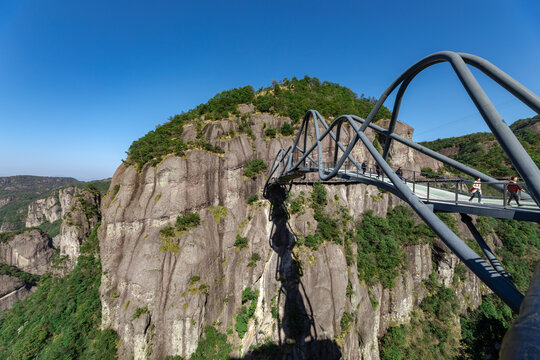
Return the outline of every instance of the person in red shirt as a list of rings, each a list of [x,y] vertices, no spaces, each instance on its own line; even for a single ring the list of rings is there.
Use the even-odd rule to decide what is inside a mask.
[[[508,205],[510,205],[510,202],[513,198],[519,207],[520,206],[518,196],[518,192],[519,191],[524,189],[516,183],[517,181],[517,176],[514,176],[509,182],[508,186],[507,184],[507,189],[509,194],[509,198],[507,204]]]

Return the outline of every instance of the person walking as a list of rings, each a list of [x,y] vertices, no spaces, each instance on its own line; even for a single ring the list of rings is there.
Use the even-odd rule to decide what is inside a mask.
[[[510,202],[513,198],[514,199],[518,206],[522,206],[519,203],[518,191],[523,190],[524,190],[522,187],[517,184],[517,176],[513,176],[508,185],[507,186],[509,197],[508,201],[506,205],[510,206]]]
[[[403,179],[403,172],[400,166],[396,171],[396,175],[398,175],[398,176],[402,181]]]
[[[472,186],[471,191],[472,195],[468,201],[471,202],[475,196],[478,196],[478,203],[481,204],[482,204],[481,200],[482,200],[481,180],[480,178],[476,178],[476,179]]]
[[[361,163],[362,174],[364,175],[367,168],[367,165],[365,161],[363,161],[362,165]]]
[[[382,170],[380,166],[378,165],[380,164],[376,164],[376,168],[377,178],[379,178],[381,176],[382,172]]]

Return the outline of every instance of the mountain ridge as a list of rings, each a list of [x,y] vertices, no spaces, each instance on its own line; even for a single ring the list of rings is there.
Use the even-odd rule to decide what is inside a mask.
[[[510,161],[500,146],[491,132],[479,132],[461,136],[439,139],[431,141],[420,142],[420,144],[443,154],[494,177],[500,177],[508,178],[517,174]],[[536,164],[540,168],[540,114],[533,117],[518,120],[511,124],[510,128]],[[455,172],[449,167],[444,168],[450,172]]]

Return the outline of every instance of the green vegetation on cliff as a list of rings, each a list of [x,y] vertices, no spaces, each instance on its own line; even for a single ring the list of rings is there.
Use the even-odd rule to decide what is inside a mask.
[[[369,99],[362,96],[358,97],[352,90],[338,84],[326,81],[321,82],[319,79],[306,76],[302,79],[298,79],[294,76],[291,80],[285,79],[280,82],[274,82],[273,86],[261,89],[257,93],[253,101],[256,110],[262,112],[268,112],[288,117],[294,122],[298,122],[304,115],[307,110],[314,109],[325,117],[335,117],[346,114],[355,114],[365,119],[373,107],[374,103],[374,99]],[[391,114],[387,107],[382,107],[375,119],[390,118]]]
[[[369,285],[380,283],[387,288],[392,288],[397,277],[402,273],[407,263],[407,259],[403,246],[414,245],[433,242],[435,235],[424,223],[418,224],[412,219],[412,212],[407,206],[397,206],[393,209],[389,209],[385,218],[374,216],[371,210],[366,211],[358,222],[353,222],[346,207],[339,206],[335,212],[330,211],[336,204],[329,204],[326,188],[320,183],[315,183],[309,201],[301,195],[294,199],[289,199],[292,213],[300,213],[305,203],[309,203],[314,212],[314,218],[317,222],[317,226],[313,235],[308,235],[303,238],[299,237],[298,244],[317,250],[324,242],[331,241],[344,246],[347,265],[353,264],[353,258],[352,244],[357,243],[357,267],[359,280]]]
[[[99,242],[97,236],[98,225],[92,232],[88,240],[81,245],[81,254],[74,270],[63,278],[59,278],[49,275],[42,276],[37,291],[18,302],[10,309],[0,313],[0,359],[115,359],[117,335],[113,330],[100,330],[101,318],[101,304],[99,294],[99,288],[101,280],[101,266],[99,258]]]
[[[263,88],[256,92],[249,86],[228,90],[218,94],[207,102],[187,112],[170,117],[168,122],[151,131],[139,139],[134,141],[127,152],[128,157],[126,161],[127,165],[137,165],[139,169],[146,163],[157,164],[168,155],[183,156],[188,149],[202,149],[215,153],[223,153],[222,149],[218,146],[210,144],[203,134],[204,120],[219,120],[234,116],[239,126],[239,131],[244,133],[253,138],[254,136],[249,119],[245,115],[241,118],[238,108],[238,104],[253,104],[256,111],[269,113],[290,117],[294,124],[298,122],[308,109],[316,109],[325,117],[334,117],[344,114],[354,114],[365,118],[373,107],[375,100],[357,96],[354,92],[347,88],[331,82],[322,82],[318,79],[306,76],[302,79],[286,79],[267,88]],[[181,139],[185,124],[191,122],[196,124],[197,130],[196,140],[185,142]],[[280,133],[286,136],[293,134],[293,127],[287,123],[279,129]],[[389,110],[383,106],[375,118],[389,118],[391,114]],[[276,136],[276,131],[270,131],[267,136]]]
[[[247,162],[246,167],[244,171],[244,176],[245,176],[249,178],[255,178],[260,174],[267,169],[267,165],[265,161],[262,159],[254,159]]]
[[[477,225],[483,236],[496,235],[502,242],[503,246],[495,251],[507,271],[512,275],[514,283],[519,290],[524,293],[529,286],[535,267],[540,261],[540,225],[536,223],[524,222],[512,220],[500,220],[489,218],[478,218]],[[516,316],[497,296],[491,294],[483,297],[481,306],[461,317],[463,357],[468,359],[491,358],[496,358],[498,351],[494,344],[500,344],[504,335]]]
[[[79,181],[73,178],[50,177],[30,176],[14,176],[10,177],[0,177],[0,202],[7,201],[6,205],[0,206],[0,226],[4,223],[10,224],[6,227],[11,230],[17,230],[23,228],[26,220],[28,204],[36,200],[47,196],[54,190],[58,188],[79,183]]]
[[[28,273],[21,270],[15,266],[0,262],[0,275],[6,275],[17,278],[23,281],[26,286],[36,286],[41,276]]]
[[[232,346],[227,341],[227,335],[221,333],[211,326],[206,326],[204,332],[204,337],[199,342],[196,351],[190,358],[190,360],[224,360],[231,359],[229,355],[232,350]]]
[[[493,294],[482,297],[482,304],[476,309],[460,317],[461,327],[461,344],[463,348],[462,358],[467,359],[494,359],[498,358],[498,348],[497,344],[501,344],[504,335],[516,317],[509,307],[503,303],[501,299]]]
[[[38,226],[39,229],[45,233],[51,238],[53,238],[59,234],[60,232],[62,220],[58,219],[52,223],[46,221]]]
[[[180,239],[185,232],[191,228],[198,226],[200,223],[200,218],[198,212],[191,212],[177,216],[175,226],[168,225],[160,230],[160,236],[162,245],[160,247],[160,251],[165,252],[170,251],[176,255],[180,249],[179,244]]]
[[[437,284],[433,273],[426,285],[429,295],[422,300],[419,309],[413,311],[410,324],[391,327],[380,342],[381,359],[396,359],[453,358],[475,359],[498,358],[498,346],[516,316],[496,295],[492,294],[483,297],[481,305],[476,309],[460,315],[458,311],[458,301],[454,291]],[[504,245],[495,251],[505,269],[513,276],[514,282],[520,291],[526,292],[535,267],[540,260],[540,225],[535,223],[479,217],[477,221],[477,227],[484,237],[496,235]],[[448,216],[443,216],[443,220],[453,226],[458,226],[451,222]],[[465,278],[457,267],[455,276]],[[459,332],[461,326],[461,337]]]
[[[445,359],[454,358],[459,355],[459,329],[457,325],[457,317],[459,310],[459,301],[453,290],[438,283],[433,273],[425,283],[428,294],[422,301],[419,309],[412,312],[410,323],[403,325],[391,327],[380,342],[380,355],[382,360],[435,359]]]
[[[502,240],[503,247],[496,249],[496,253],[506,270],[512,275],[514,283],[519,290],[524,292],[528,289],[530,281],[536,265],[540,262],[540,224],[530,222],[511,220],[504,220],[488,218],[478,218],[479,228],[484,237],[493,233]]]
[[[236,320],[235,328],[241,340],[247,331],[248,327],[249,320],[253,317],[257,304],[257,300],[259,296],[259,291],[257,290],[253,291],[249,286],[243,290],[242,295],[242,305],[240,314],[237,315]]]
[[[450,153],[449,157],[461,162],[478,170],[495,177],[508,177],[517,174],[503,150],[495,139],[493,133],[474,133],[468,135],[435,140],[421,143],[423,145],[435,151],[446,151]],[[540,167],[540,139],[539,132],[533,129],[540,121],[540,114],[534,117],[520,120],[513,123],[510,127],[513,131],[520,142],[536,164]]]
[[[357,262],[359,279],[369,285],[373,285],[379,282],[386,288],[393,288],[396,278],[400,275],[407,265],[407,258],[403,248],[405,246],[431,242],[435,236],[425,224],[416,224],[412,219],[412,212],[408,207],[398,206],[393,209],[389,209],[386,218],[374,216],[371,210],[365,212],[361,220],[357,225],[355,240],[358,246],[358,255]]]

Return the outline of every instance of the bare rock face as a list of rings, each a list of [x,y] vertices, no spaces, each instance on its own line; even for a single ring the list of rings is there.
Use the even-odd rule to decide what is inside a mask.
[[[443,163],[433,159],[394,140],[393,139],[390,155],[390,161],[393,166],[400,166],[404,169],[419,171],[423,168],[430,168],[435,171],[443,167]],[[397,121],[395,129],[395,133],[409,140],[412,140],[414,129],[410,126],[402,122]],[[384,128],[388,128],[390,121],[388,120],[382,120],[376,123]]]
[[[488,289],[472,272],[465,268],[456,255],[449,251],[443,243],[437,240],[434,245],[434,252],[433,256],[436,260],[438,265],[436,274],[439,282],[445,286],[453,288],[460,301],[460,308],[463,313],[468,309],[473,309],[479,306],[482,301],[482,295],[490,293]],[[465,280],[458,280],[456,277],[456,269],[461,265],[465,271]],[[467,236],[468,230],[466,234],[463,230],[461,234]]]
[[[234,121],[208,122],[203,130],[205,137],[225,150],[224,156],[200,150],[188,151],[184,157],[168,157],[155,167],[145,165],[141,170],[121,165],[113,176],[110,192],[104,197],[102,205],[102,223],[99,234],[103,273],[100,291],[102,304],[102,326],[115,328],[122,340],[118,355],[123,359],[161,359],[168,355],[179,355],[187,359],[196,349],[205,325],[213,325],[228,336],[237,356],[248,358],[250,346],[264,343],[267,338],[282,346],[283,358],[379,359],[378,340],[388,327],[408,321],[411,310],[422,300],[425,291],[421,283],[433,272],[431,247],[424,245],[406,247],[408,267],[392,290],[377,286],[369,287],[359,282],[355,260],[348,266],[343,246],[327,242],[315,250],[298,251],[293,245],[297,236],[314,233],[316,226],[312,211],[287,217],[265,199],[247,205],[247,198],[256,193],[261,200],[264,174],[250,180],[243,175],[246,161],[259,157],[270,165],[279,148],[292,144],[292,137],[264,140],[264,123],[278,128],[286,119],[264,114],[253,114],[252,108],[242,107],[241,112],[252,116],[254,139],[245,135],[227,136],[239,129]],[[355,221],[368,208],[379,216],[385,216],[388,208],[402,203],[399,199],[366,185],[340,185],[326,188],[333,207],[345,207]],[[437,168],[437,164],[422,163],[412,154],[402,155],[398,145],[390,153],[393,165]],[[174,229],[176,218],[190,212],[198,212],[201,224],[181,230]],[[244,330],[238,331],[238,315],[253,304],[255,308]],[[197,135],[196,129],[188,124],[182,136],[187,141]],[[313,188],[306,186],[295,186],[293,196],[310,193]],[[341,321],[347,312],[352,317],[350,329],[342,330]],[[354,150],[358,161],[370,158],[364,148]],[[410,137],[413,130],[400,123],[398,129]],[[323,144],[325,158],[332,149],[328,144]],[[247,289],[257,295],[252,298],[242,296]],[[247,248],[237,245],[242,238],[247,239]],[[344,129],[344,142],[351,136]],[[372,140],[376,136],[369,131],[368,135]],[[355,244],[352,258],[356,259]]]
[[[455,155],[459,153],[460,148],[456,146],[451,147],[445,148],[440,150],[440,153],[444,155],[449,157]]]
[[[67,187],[69,188],[60,189],[53,192],[53,194],[46,198],[36,200],[28,206],[28,214],[25,227],[31,227],[38,226],[47,221],[51,223],[61,219],[70,210],[76,196],[82,192],[82,189],[75,187]]]
[[[0,225],[0,233],[3,232],[9,232],[15,230],[16,227],[15,224],[7,222],[5,222]]]
[[[14,197],[12,196],[6,196],[8,197],[0,198],[0,208],[6,205],[12,201],[13,201]]]
[[[23,281],[17,278],[5,275],[0,275],[0,311],[10,308],[17,301],[22,299],[28,295],[35,291],[36,287],[27,287]]]
[[[48,268],[50,259],[54,253],[52,246],[51,239],[44,233],[39,230],[29,230],[17,235],[10,241],[6,243],[0,243],[0,260],[8,264],[16,266],[20,269],[29,273],[40,275],[44,274]]]
[[[57,241],[58,241],[61,255],[67,255],[72,263],[71,268],[76,264],[76,260],[80,254],[80,246],[88,237],[94,227],[100,219],[99,209],[100,203],[100,196],[98,192],[90,190],[80,190],[68,203],[72,205],[64,215]]]
[[[17,235],[11,240],[6,243],[0,243],[0,261],[15,266],[21,270],[33,274],[42,275],[46,272],[62,276],[73,268],[80,253],[80,246],[82,242],[86,241],[91,231],[100,218],[99,208],[100,202],[100,197],[98,193],[90,190],[82,190],[78,188],[61,189],[56,200],[60,201],[59,209],[64,209],[71,203],[69,210],[64,216],[59,237],[60,254],[69,256],[68,261],[64,261],[61,266],[51,267],[51,258],[55,252],[52,242],[48,235],[37,229],[29,230]],[[28,285],[14,277],[0,275],[0,310],[10,308],[16,300],[21,300],[34,291],[37,287]]]

